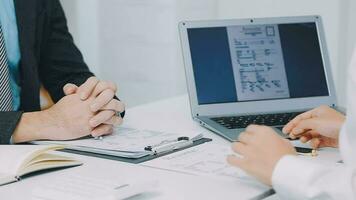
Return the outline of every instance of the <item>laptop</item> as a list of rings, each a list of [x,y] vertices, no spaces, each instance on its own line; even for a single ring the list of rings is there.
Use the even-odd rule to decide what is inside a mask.
[[[320,16],[301,16],[297,17],[286,17],[204,21],[183,21],[179,25],[190,104],[192,117],[203,126],[231,141],[236,141],[239,135],[249,124],[255,124],[271,126],[282,135],[281,130],[285,124],[299,114],[313,108],[323,105],[336,106],[335,90],[331,72],[330,64],[322,21]]]

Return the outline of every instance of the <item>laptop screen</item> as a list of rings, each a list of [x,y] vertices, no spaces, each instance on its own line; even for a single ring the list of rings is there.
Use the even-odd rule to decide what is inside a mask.
[[[243,25],[239,26],[201,28],[192,28],[188,29],[188,36],[191,54],[198,101],[199,105],[210,104],[266,100],[328,96],[329,94],[323,63],[317,28],[316,23],[299,23],[297,24]]]

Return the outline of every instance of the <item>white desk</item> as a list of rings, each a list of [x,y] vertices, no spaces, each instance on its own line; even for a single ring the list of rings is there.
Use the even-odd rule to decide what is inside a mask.
[[[83,161],[84,165],[79,167],[67,169],[55,172],[27,178],[19,182],[5,186],[0,187],[0,199],[5,200],[12,199],[17,200],[29,199],[33,190],[40,185],[47,184],[51,184],[51,180],[65,176],[78,175],[90,177],[99,176],[111,180],[123,180],[134,179],[143,181],[152,179],[160,181],[156,191],[139,196],[138,199],[238,199],[250,199],[254,193],[259,190],[247,186],[237,181],[224,181],[178,173],[141,166],[96,158],[70,154]],[[184,133],[189,136],[204,131],[206,136],[212,138],[215,144],[230,145],[229,142],[201,127],[191,119],[187,95],[165,100],[129,109],[125,118],[125,125],[137,128]]]
[[[213,139],[214,143],[227,145],[231,145],[228,141],[205,129],[192,120],[190,110],[188,99],[186,95],[176,97],[144,105],[135,107],[128,110],[125,119],[124,126],[131,126],[140,129],[144,129],[162,131],[182,133],[187,134],[187,136],[193,136],[197,133],[204,132],[206,136]]]

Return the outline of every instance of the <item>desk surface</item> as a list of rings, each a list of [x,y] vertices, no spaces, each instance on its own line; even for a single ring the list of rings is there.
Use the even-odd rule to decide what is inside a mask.
[[[88,177],[99,176],[106,179],[113,180],[122,180],[135,179],[140,181],[151,180],[157,180],[159,183],[156,191],[137,197],[139,199],[222,199],[248,199],[252,198],[251,194],[255,194],[257,189],[249,187],[237,180],[217,180],[205,177],[201,177],[146,167],[141,165],[136,165],[103,159],[70,154],[70,156],[75,157],[84,162],[83,166],[40,175],[27,178],[19,182],[5,186],[0,187],[0,193],[1,199],[28,199],[34,189],[40,185],[49,184],[58,177],[77,175]],[[141,129],[145,129],[183,133],[192,136],[198,132],[204,132],[206,136],[212,138],[214,143],[224,145],[230,145],[229,142],[201,127],[191,119],[190,114],[188,99],[186,95],[164,100],[132,108],[128,110],[125,119],[124,125]]]

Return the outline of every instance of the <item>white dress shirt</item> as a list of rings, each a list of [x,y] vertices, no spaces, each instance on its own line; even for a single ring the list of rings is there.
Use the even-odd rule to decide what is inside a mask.
[[[356,200],[356,51],[355,51],[348,75],[348,101],[346,122],[344,124],[340,133],[339,140],[340,151],[344,164],[328,166],[295,156],[284,156],[277,164],[272,177],[272,184],[278,196],[282,199],[286,199],[291,200],[295,199],[312,200],[316,199],[329,200]]]

